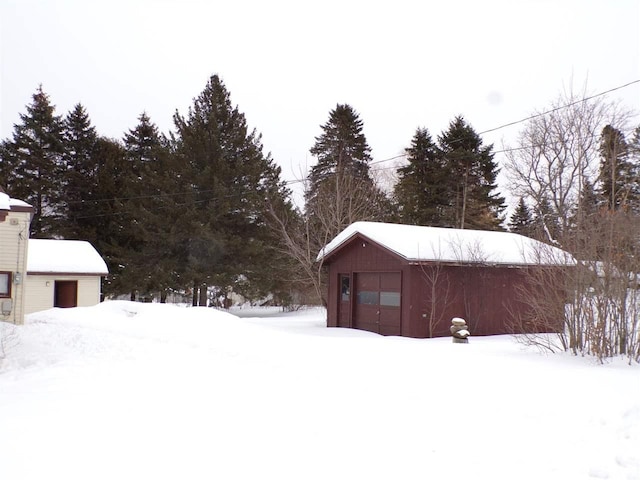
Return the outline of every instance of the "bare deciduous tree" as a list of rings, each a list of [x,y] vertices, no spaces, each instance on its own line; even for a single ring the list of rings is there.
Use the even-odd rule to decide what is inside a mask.
[[[507,147],[505,168],[514,196],[528,198],[533,205],[534,211],[548,200],[561,223],[560,234],[566,233],[576,208],[584,180],[595,181],[599,159],[599,137],[603,127],[608,124],[620,128],[624,126],[630,114],[604,97],[587,99],[584,91],[580,96],[570,92],[558,97],[546,114],[537,115],[530,119],[519,134],[516,145]],[[548,238],[552,242],[560,239]]]
[[[372,189],[372,181],[367,178],[360,178],[352,174],[345,173],[341,174],[336,173],[325,179],[316,189],[313,202],[313,211],[301,212],[289,216],[270,207],[270,213],[274,224],[282,241],[281,248],[296,261],[293,274],[300,287],[305,290],[311,289],[319,301],[326,305],[326,282],[322,267],[322,262],[316,262],[319,251],[345,228],[354,222],[358,221],[382,219],[386,213],[384,204],[386,200],[383,193],[377,188]],[[309,192],[310,184],[305,180],[304,186],[305,192]],[[380,194],[380,198],[374,197]]]

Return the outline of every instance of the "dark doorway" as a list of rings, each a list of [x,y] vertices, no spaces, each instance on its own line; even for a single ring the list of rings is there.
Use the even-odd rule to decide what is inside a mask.
[[[75,307],[77,306],[77,294],[78,288],[77,281],[55,281],[54,290],[54,307],[66,308]]]
[[[351,313],[351,279],[349,274],[339,274],[339,281],[340,289],[338,303],[338,320],[337,327],[350,327]]]
[[[385,335],[401,335],[401,272],[377,273],[355,273],[356,301],[354,324],[354,328],[365,330]]]

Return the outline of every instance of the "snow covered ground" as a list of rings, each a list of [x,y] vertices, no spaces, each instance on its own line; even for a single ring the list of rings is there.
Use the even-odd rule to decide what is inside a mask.
[[[6,357],[0,363],[0,479],[412,479],[640,479],[640,367],[618,359],[605,365],[567,355],[547,355],[525,348],[509,337],[472,337],[468,345],[452,344],[450,339],[421,340],[381,336],[347,329],[326,329],[322,310],[311,310],[290,314],[260,310],[235,310],[240,317],[210,309],[124,302],[107,302],[92,308],[55,309],[32,315],[7,338]],[[5,335],[14,329],[4,324]]]

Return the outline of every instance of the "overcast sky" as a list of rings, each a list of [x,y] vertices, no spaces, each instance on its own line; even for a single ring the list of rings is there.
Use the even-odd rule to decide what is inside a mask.
[[[640,79],[640,0],[525,0],[439,1],[395,0],[391,2],[326,0],[320,2],[241,0],[209,1],[183,0],[0,0],[1,43],[0,58],[0,139],[8,138],[40,83],[60,114],[66,114],[78,101],[84,105],[100,134],[117,138],[137,124],[137,118],[144,110],[164,133],[173,128],[172,116],[176,109],[184,114],[212,74],[219,74],[251,127],[262,133],[264,146],[282,167],[285,179],[302,176],[315,161],[308,152],[337,103],[349,103],[360,115],[375,161],[401,154],[418,127],[427,127],[435,137],[460,113],[480,132],[527,116],[548,106],[562,91],[572,88],[597,93]],[[631,109],[640,107],[640,83],[610,94]],[[485,143],[499,143],[518,132],[516,126],[483,136]]]

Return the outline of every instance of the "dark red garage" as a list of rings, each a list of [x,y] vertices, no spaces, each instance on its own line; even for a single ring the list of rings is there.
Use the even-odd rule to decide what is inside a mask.
[[[485,335],[513,333],[513,319],[526,313],[527,306],[518,300],[520,291],[532,269],[572,265],[573,259],[566,252],[514,233],[441,228],[368,222],[356,222],[343,231],[320,251],[318,258],[328,269],[329,288],[328,297],[328,326],[361,329],[385,335],[395,335],[422,338],[448,335],[452,317],[463,317],[467,322],[472,335]]]

